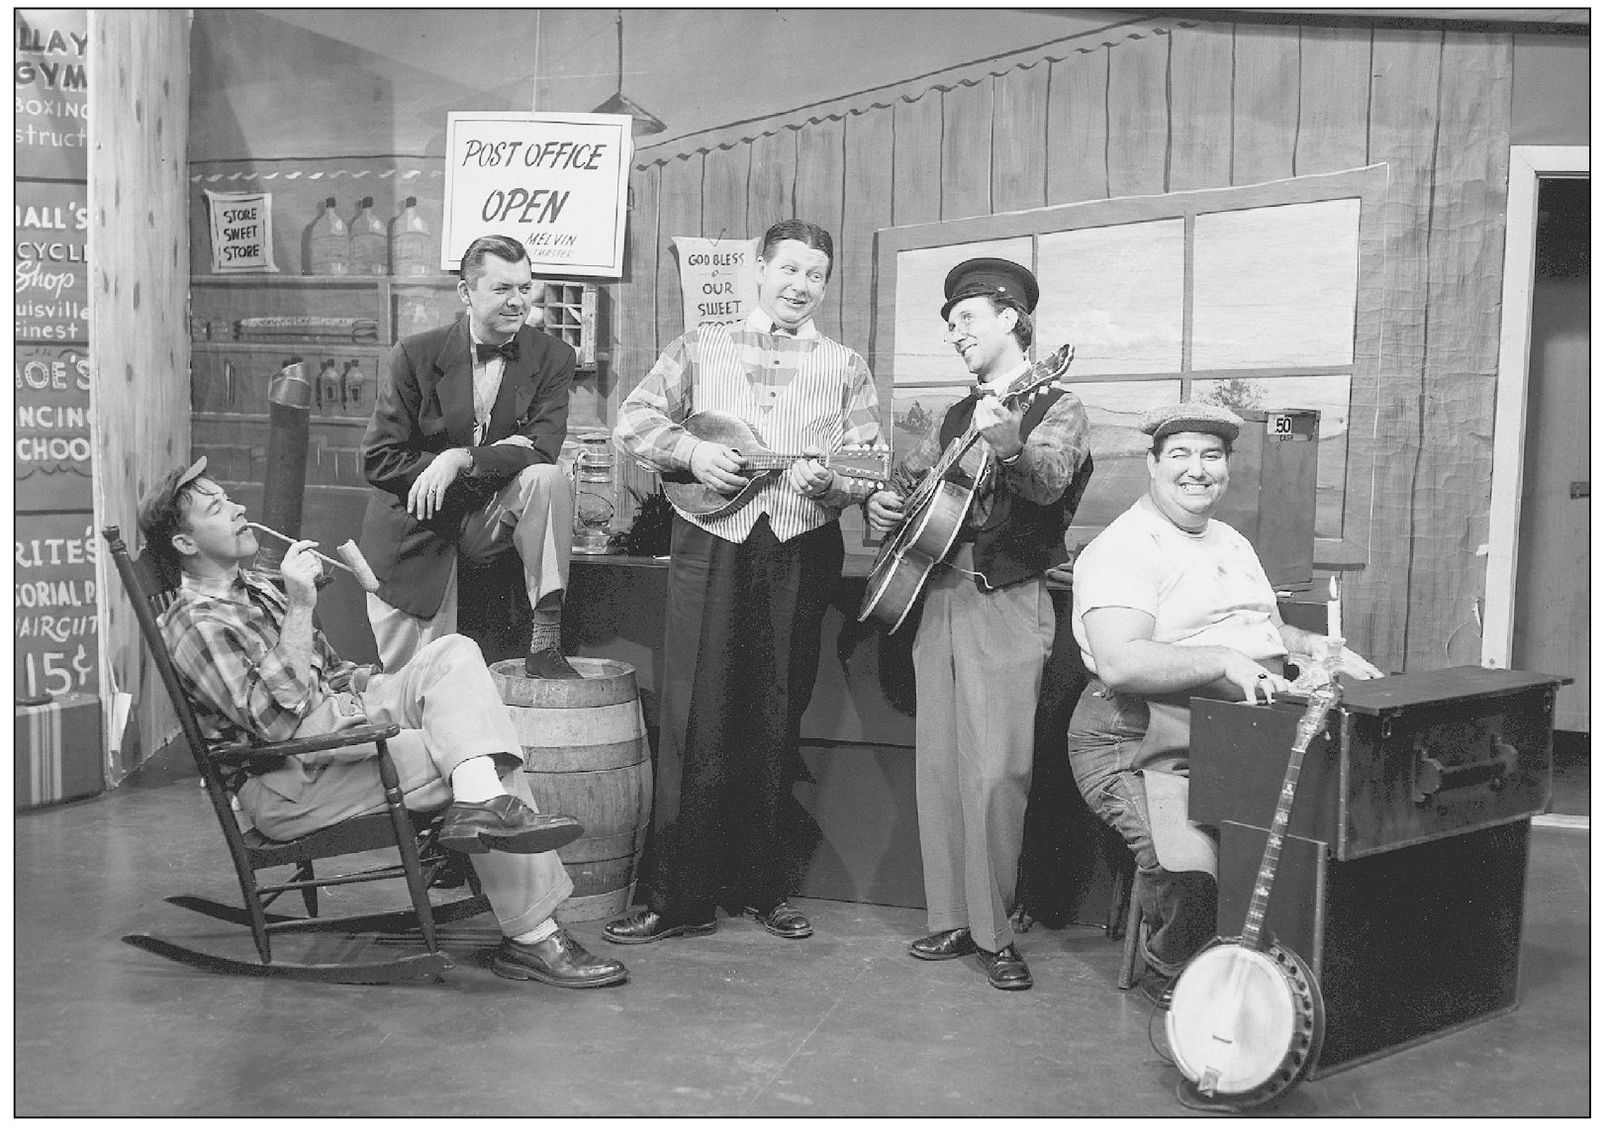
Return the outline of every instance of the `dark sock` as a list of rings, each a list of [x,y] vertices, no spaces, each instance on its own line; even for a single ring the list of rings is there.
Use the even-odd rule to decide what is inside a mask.
[[[559,649],[560,641],[563,595],[562,590],[555,590],[543,596],[534,607],[530,652],[534,653],[548,649]]]

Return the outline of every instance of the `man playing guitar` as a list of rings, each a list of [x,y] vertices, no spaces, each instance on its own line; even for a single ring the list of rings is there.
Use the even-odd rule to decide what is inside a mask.
[[[1055,618],[1043,575],[1066,558],[1063,534],[1086,476],[1090,425],[1080,399],[1057,383],[1031,387],[1008,402],[999,398],[1032,367],[1027,354],[1040,287],[1030,270],[1006,259],[977,258],[954,267],[945,280],[947,336],[978,384],[900,464],[893,488],[874,492],[866,503],[870,524],[885,531],[898,526],[911,492],[955,440],[974,427],[978,462],[954,465],[977,484],[969,515],[944,561],[930,575],[915,641],[917,803],[930,934],[911,943],[910,954],[925,960],[947,960],[975,952],[998,989],[1026,989],[1033,982],[1027,965],[1014,947],[1010,920],[1033,752],[1034,715],[1042,670],[1054,640]]]

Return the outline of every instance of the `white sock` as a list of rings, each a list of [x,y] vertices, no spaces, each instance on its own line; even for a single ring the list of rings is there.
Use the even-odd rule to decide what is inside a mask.
[[[512,937],[514,942],[524,944],[532,944],[547,938],[555,933],[558,928],[554,919],[548,918],[531,931]]]
[[[451,771],[450,780],[454,800],[462,802],[483,802],[504,794],[506,790],[497,775],[495,764],[491,757],[483,755],[465,760]]]

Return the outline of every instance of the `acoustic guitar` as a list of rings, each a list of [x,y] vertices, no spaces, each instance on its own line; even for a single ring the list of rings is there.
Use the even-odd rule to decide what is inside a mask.
[[[695,521],[714,521],[733,513],[749,502],[768,481],[776,478],[797,459],[817,459],[835,474],[846,476],[852,488],[872,488],[882,486],[891,479],[892,453],[885,445],[853,445],[822,456],[805,453],[782,453],[769,450],[754,429],[738,416],[716,410],[691,414],[680,426],[697,439],[730,447],[741,453],[747,478],[740,490],[727,494],[706,486],[686,469],[659,475],[667,499]]]
[[[1235,1108],[1263,1105],[1286,1093],[1320,1053],[1325,1021],[1323,1001],[1315,976],[1299,955],[1263,934],[1263,926],[1306,749],[1338,702],[1338,688],[1330,681],[1309,694],[1307,708],[1299,721],[1279,798],[1242,930],[1237,939],[1218,938],[1189,961],[1175,983],[1165,1021],[1173,1061],[1189,1085],[1184,1089],[1202,1099]]]
[[[905,499],[903,519],[884,539],[873,560],[858,620],[874,617],[885,623],[890,631],[896,631],[911,611],[934,567],[948,555],[969,513],[979,487],[984,483],[994,459],[991,448],[979,444],[980,434],[973,426],[952,440],[935,465]],[[1037,363],[1008,387],[1000,400],[1009,406],[1063,375],[1073,359],[1073,349],[1064,344],[1055,354]]]

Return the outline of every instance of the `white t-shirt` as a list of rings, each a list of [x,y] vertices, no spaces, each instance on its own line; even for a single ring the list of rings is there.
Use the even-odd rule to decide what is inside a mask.
[[[1186,646],[1225,646],[1258,660],[1285,655],[1275,594],[1250,542],[1228,524],[1212,519],[1200,534],[1184,531],[1162,515],[1147,494],[1116,519],[1081,552],[1073,567],[1072,627],[1089,671],[1096,667],[1088,647],[1085,619],[1088,612],[1103,607],[1123,607],[1151,614],[1155,620],[1153,641]]]

